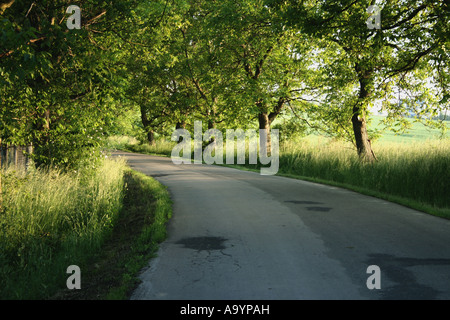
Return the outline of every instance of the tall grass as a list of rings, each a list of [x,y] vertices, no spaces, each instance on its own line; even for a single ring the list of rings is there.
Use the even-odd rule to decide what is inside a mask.
[[[132,137],[122,136],[113,136],[108,138],[107,143],[107,148],[112,149],[118,149],[131,152],[158,155],[170,156],[173,148],[177,143],[164,139],[158,139],[154,145],[151,145],[147,143],[141,143],[136,139]]]
[[[67,278],[66,270],[69,265],[77,265],[81,267],[89,255],[97,250],[110,233],[121,208],[123,196],[123,173],[125,169],[125,161],[105,159],[96,169],[84,169],[78,172],[63,173],[55,170],[46,171],[36,170],[25,174],[9,170],[3,174],[3,206],[0,215],[0,299],[32,299],[45,297],[52,294],[56,289],[64,286]]]
[[[450,140],[430,140],[413,144],[383,143],[373,145],[378,160],[372,163],[365,163],[360,161],[352,147],[342,143],[334,142],[319,144],[304,142],[287,142],[282,145],[280,151],[280,173],[309,177],[374,191],[383,194],[400,197],[422,203],[428,206],[439,208],[450,208]]]

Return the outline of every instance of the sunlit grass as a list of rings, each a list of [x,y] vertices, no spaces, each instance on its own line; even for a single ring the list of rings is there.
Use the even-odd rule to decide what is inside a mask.
[[[374,115],[370,126],[368,126],[372,129],[377,129],[382,131],[383,133],[378,140],[381,143],[389,142],[406,144],[420,142],[425,142],[431,140],[436,140],[442,136],[441,130],[434,128],[429,127],[419,122],[415,121],[411,118],[406,118],[406,121],[410,124],[410,128],[404,132],[398,133],[388,129],[389,128],[382,124],[382,120],[386,117],[378,115]],[[446,139],[450,139],[450,122],[446,120],[445,124],[447,128],[447,131],[445,135]]]
[[[115,136],[108,138],[106,147],[110,149],[117,149],[132,152],[141,153],[170,156],[173,148],[177,143],[168,140],[162,139],[158,139],[154,146],[147,143],[141,143],[136,139],[132,137],[124,136]]]
[[[287,173],[292,173],[360,186],[391,194],[413,198],[437,206],[450,206],[450,199],[448,195],[448,181],[450,181],[450,144],[448,140],[439,140],[412,144],[384,143],[373,145],[378,160],[369,164],[361,162],[351,146],[336,142],[332,142],[321,145],[314,145],[307,143],[285,143],[280,152],[280,171]]]
[[[109,234],[121,208],[123,196],[123,174],[126,163],[122,160],[112,160],[106,159],[98,167],[75,172],[64,173],[54,170],[47,171],[37,170],[24,174],[7,169],[3,176],[3,208],[0,217],[0,299],[30,299],[44,297],[63,285],[67,277],[66,270],[69,265],[83,265],[88,255],[98,249]]]

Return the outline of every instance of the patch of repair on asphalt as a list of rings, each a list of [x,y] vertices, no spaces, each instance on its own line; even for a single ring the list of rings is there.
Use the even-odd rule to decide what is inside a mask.
[[[223,243],[228,240],[221,237],[211,237],[205,236],[203,237],[192,237],[181,239],[175,243],[178,244],[184,245],[185,248],[202,251],[203,250],[207,251],[214,250],[222,250],[226,248]]]

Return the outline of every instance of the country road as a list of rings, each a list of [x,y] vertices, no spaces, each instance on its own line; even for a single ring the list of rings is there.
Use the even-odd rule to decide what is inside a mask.
[[[257,173],[216,166],[202,165],[174,165],[170,158],[115,152],[115,156],[124,156],[133,169],[154,177],[168,188],[173,201],[173,216],[168,226],[168,239],[160,245],[157,258],[151,260],[141,275],[142,282],[132,295],[132,299],[222,300],[331,299],[450,299],[450,221],[432,216],[392,203],[339,188],[276,176],[263,176]],[[380,268],[379,279],[380,289],[369,289],[366,283],[371,274],[366,271],[372,264]]]

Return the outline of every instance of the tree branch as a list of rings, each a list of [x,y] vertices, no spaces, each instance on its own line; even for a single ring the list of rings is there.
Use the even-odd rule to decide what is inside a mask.
[[[408,16],[402,20],[398,21],[398,22],[391,26],[386,27],[382,27],[381,30],[388,30],[396,28],[400,26],[406,22],[411,20],[421,11],[425,9],[426,9],[427,5],[423,4],[417,8]],[[402,12],[392,19],[393,21],[397,21],[399,16],[400,16],[404,13]]]
[[[433,44],[427,49],[423,51],[418,53],[414,56],[405,64],[397,69],[391,70],[388,74],[388,75],[393,76],[400,73],[405,72],[407,72],[413,70],[420,59],[428,54],[440,45],[438,40],[437,42]]]
[[[3,14],[5,10],[12,6],[12,4],[16,1],[14,0],[10,0],[9,2],[3,3],[0,4],[0,14]]]

